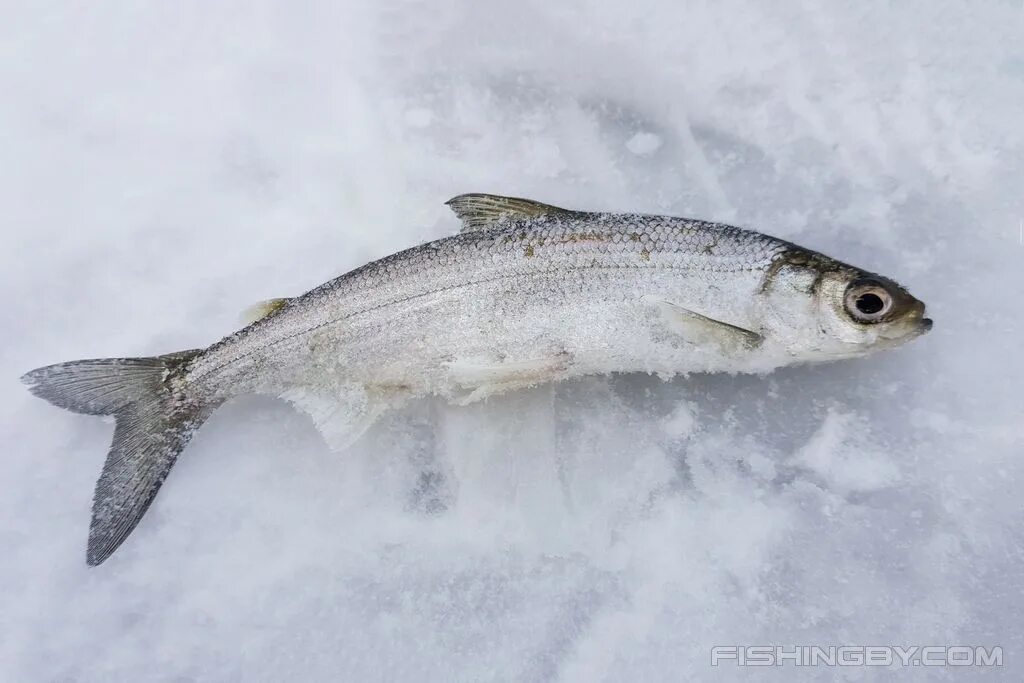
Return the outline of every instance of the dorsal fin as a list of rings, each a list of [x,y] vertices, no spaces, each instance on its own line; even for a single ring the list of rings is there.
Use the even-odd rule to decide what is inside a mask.
[[[241,316],[243,324],[249,325],[269,316],[275,313],[284,307],[290,300],[289,298],[275,298],[256,303],[245,310]]]
[[[458,195],[446,202],[463,224],[462,232],[486,229],[494,226],[505,220],[519,220],[535,218],[542,216],[558,216],[569,217],[577,212],[526,199],[478,193]]]

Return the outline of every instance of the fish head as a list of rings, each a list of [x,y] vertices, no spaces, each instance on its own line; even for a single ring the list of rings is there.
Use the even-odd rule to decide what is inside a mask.
[[[929,331],[933,322],[925,316],[925,304],[913,296],[903,287],[891,279],[850,266],[816,253],[794,248],[773,265],[766,277],[762,290],[765,306],[762,322],[766,335],[782,345],[790,355],[808,361],[856,357],[878,350],[899,346]]]

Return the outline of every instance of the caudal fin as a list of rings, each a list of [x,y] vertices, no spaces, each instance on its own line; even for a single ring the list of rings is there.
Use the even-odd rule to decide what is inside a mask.
[[[87,554],[87,564],[94,566],[103,562],[116,550],[137,525],[153,500],[179,454],[216,406],[204,405],[189,399],[181,388],[182,367],[201,351],[193,350],[158,357],[84,360],[58,364],[33,370],[22,377],[32,393],[57,406],[79,413],[115,416],[116,426],[112,443],[94,494]]]

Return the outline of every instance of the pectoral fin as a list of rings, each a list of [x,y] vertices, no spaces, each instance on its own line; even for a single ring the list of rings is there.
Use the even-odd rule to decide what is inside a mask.
[[[576,212],[526,199],[478,193],[455,196],[446,203],[463,223],[462,232],[487,229],[507,220],[523,220],[547,216],[574,216]]]
[[[763,336],[753,331],[708,317],[667,301],[658,301],[657,304],[664,320],[669,327],[691,342],[698,345],[714,345],[726,351],[747,350],[758,348],[764,340]]]

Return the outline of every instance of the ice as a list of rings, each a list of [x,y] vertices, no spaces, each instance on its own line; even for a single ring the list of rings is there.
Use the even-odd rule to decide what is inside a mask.
[[[139,6],[9,3],[0,22],[0,206],[4,207],[2,387],[0,677],[3,681],[560,680],[935,680],[983,673],[976,667],[742,669],[710,666],[711,646],[742,644],[975,644],[1004,647],[1004,667],[987,680],[1019,678],[1024,671],[1024,510],[1019,489],[1024,478],[1023,324],[1024,14],[1015,2],[644,3],[353,0],[347,3],[148,4]],[[33,400],[15,378],[32,367],[69,359],[159,353],[205,345],[236,328],[239,312],[259,300],[296,294],[374,258],[458,229],[443,201],[473,191],[506,193],[577,208],[672,213],[751,226],[897,278],[928,303],[933,333],[891,354],[757,377],[599,377],[521,392],[461,409],[422,400],[376,426],[348,454],[333,456],[308,420],[285,403],[253,397],[227,405],[198,433],[135,534],[108,563],[90,570],[83,561],[91,497],[113,427]]]

